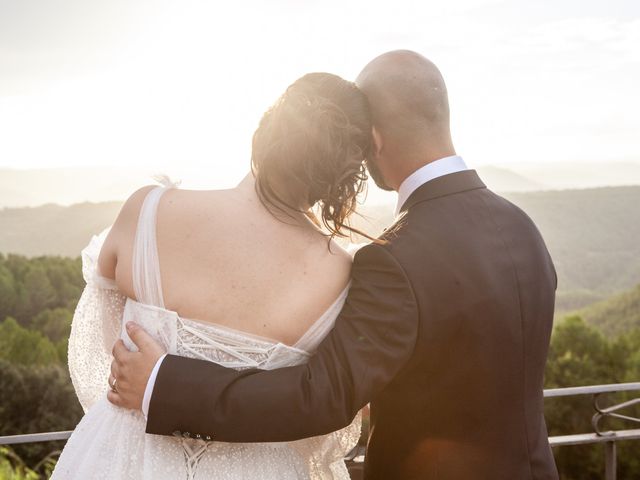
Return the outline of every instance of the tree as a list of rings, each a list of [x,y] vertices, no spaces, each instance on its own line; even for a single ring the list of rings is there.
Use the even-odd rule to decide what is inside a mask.
[[[14,317],[23,327],[32,327],[32,323],[35,317],[45,310],[54,310],[58,308],[66,308],[70,313],[74,310],[85,284],[82,275],[80,258],[47,257],[27,258],[16,255],[10,255],[6,257],[0,254],[0,322],[8,316]],[[52,329],[53,336],[57,337],[62,333],[61,329],[56,335]]]
[[[546,371],[546,388],[552,388],[577,386],[604,383],[608,363],[606,339],[594,329],[586,325],[582,319],[574,316],[566,318],[553,332]],[[590,420],[593,413],[589,397],[577,396],[565,398],[553,399],[545,401],[545,416],[550,436],[578,433],[587,433],[591,431]],[[597,480],[601,478],[601,472],[604,460],[600,449],[595,449],[591,446],[560,447],[554,450],[557,465],[562,479],[573,480]]]
[[[8,317],[4,322],[0,323],[0,358],[7,360],[15,364],[28,366],[43,365],[54,363],[58,363],[58,353],[51,341],[38,332],[29,330],[20,326],[15,319]]]
[[[31,318],[44,309],[54,306],[56,298],[56,291],[51,284],[44,267],[35,263],[29,269],[24,278],[23,285],[18,301],[16,315],[21,324],[28,325]]]
[[[58,365],[28,367],[20,365],[13,365],[5,360],[0,360],[0,435],[7,435],[66,430],[73,430],[82,416],[82,410],[77,400],[67,370]],[[62,448],[65,442],[49,442],[45,443],[27,444],[15,447],[15,452],[32,468],[51,452]]]
[[[628,333],[620,335],[613,343],[613,350],[625,365],[625,372],[623,382],[640,382],[640,328],[636,328]],[[633,442],[621,442],[618,446],[618,455],[620,459],[619,466],[619,478],[637,478],[640,471],[640,447],[637,441]],[[640,404],[619,413],[627,414],[636,418],[640,418]],[[629,400],[640,397],[640,392],[629,392],[629,394],[620,396],[620,400]],[[615,427],[622,428],[629,428],[629,422],[622,422]]]
[[[630,367],[629,354],[635,348],[640,348],[640,334],[637,340],[621,338],[614,342],[607,340],[600,331],[586,324],[579,316],[566,317],[555,329],[552,338],[546,372],[546,388],[553,388],[625,382]],[[591,396],[575,396],[566,398],[548,399],[545,403],[545,414],[550,436],[594,432],[590,422],[594,412]],[[602,478],[604,467],[604,453],[601,444],[580,446],[561,447],[554,450],[557,465],[562,478],[568,480],[598,480]],[[638,448],[637,443],[623,444],[619,445],[618,456],[619,472],[637,472],[637,455],[631,451]],[[629,427],[612,423],[609,428],[627,428]],[[624,396],[620,395],[609,400],[624,400]]]
[[[54,309],[46,309],[37,314],[30,323],[30,328],[38,331],[47,336],[53,342],[59,342],[69,337],[71,324],[73,316],[72,312],[65,308],[58,307]]]
[[[11,271],[4,264],[4,257],[0,254],[0,321],[13,314],[17,300],[17,296],[14,277]]]
[[[10,449],[6,447],[0,447],[0,480],[38,480],[41,478],[38,473],[30,469],[24,464],[23,460]]]

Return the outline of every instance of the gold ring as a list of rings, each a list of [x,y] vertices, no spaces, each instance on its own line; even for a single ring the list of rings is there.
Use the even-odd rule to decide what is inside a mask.
[[[118,393],[117,386],[117,380],[114,376],[113,383],[109,382],[109,386],[113,393]]]

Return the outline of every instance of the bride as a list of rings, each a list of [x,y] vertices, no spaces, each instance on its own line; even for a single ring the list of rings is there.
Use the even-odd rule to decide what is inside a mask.
[[[94,238],[82,252],[83,274],[87,284],[75,312],[69,346],[69,366],[75,390],[86,413],[68,442],[51,477],[55,480],[74,479],[349,479],[343,457],[355,446],[360,434],[360,416],[345,429],[325,435],[292,442],[237,444],[215,442],[198,436],[167,437],[145,434],[146,421],[143,413],[115,407],[106,400],[111,348],[119,337],[130,350],[134,348],[123,326],[133,320],[163,344],[169,353],[212,361],[230,367],[271,369],[305,363],[332,326],[347,296],[352,257],[333,241],[333,236],[346,234],[348,219],[366,182],[364,162],[370,152],[371,126],[366,96],[352,83],[327,73],[313,73],[294,82],[263,117],[253,137],[251,172],[235,189],[216,191],[184,191],[165,180],[162,185],[142,188],[129,197],[113,226]]]

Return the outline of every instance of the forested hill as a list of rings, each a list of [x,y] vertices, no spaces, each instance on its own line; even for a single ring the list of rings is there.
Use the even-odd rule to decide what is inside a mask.
[[[572,310],[631,288],[640,283],[640,194],[640,187],[617,187],[581,190],[542,192],[506,195],[509,199],[526,211],[537,224],[544,237],[553,258],[559,276],[558,297],[558,306],[561,311]]]
[[[0,253],[16,253],[28,256],[51,255],[78,256],[91,237],[113,223],[121,207],[121,202],[87,203],[64,206],[49,204],[38,207],[6,208],[0,210]]]
[[[562,313],[578,309],[629,289],[640,283],[640,187],[612,187],[594,189],[515,193],[504,195],[526,211],[538,225],[551,251],[559,276],[558,310]],[[46,255],[77,256],[93,234],[97,233],[113,222],[120,208],[121,202],[85,203],[64,207],[53,205],[30,208],[7,208],[0,210],[0,253],[17,253],[29,256]],[[392,207],[367,207],[362,211],[371,221],[356,220],[356,224],[375,235],[392,221]]]
[[[612,338],[630,331],[635,328],[640,328],[640,284],[632,289],[580,310],[576,314],[580,316],[589,324],[595,326],[606,335]]]

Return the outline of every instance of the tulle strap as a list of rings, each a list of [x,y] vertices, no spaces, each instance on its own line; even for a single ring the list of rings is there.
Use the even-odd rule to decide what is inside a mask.
[[[156,224],[158,204],[163,193],[170,188],[175,188],[175,184],[166,183],[149,191],[146,196],[140,211],[134,244],[132,270],[134,292],[138,302],[164,308],[156,234]]]

